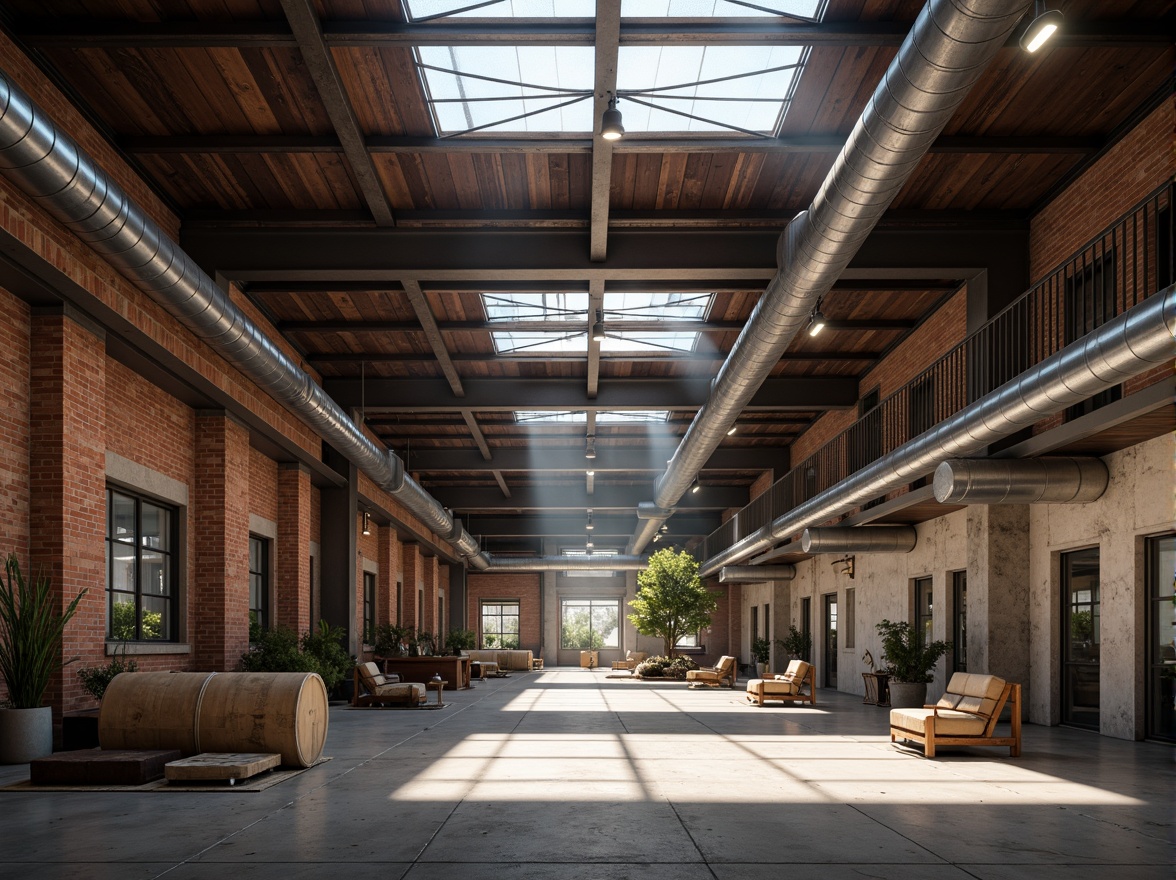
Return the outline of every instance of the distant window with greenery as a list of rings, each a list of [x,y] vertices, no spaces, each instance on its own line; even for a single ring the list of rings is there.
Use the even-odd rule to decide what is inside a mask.
[[[364,589],[363,594],[363,602],[364,644],[373,644],[376,625],[376,574],[364,571],[363,578]]]
[[[491,648],[515,649],[519,647],[519,603],[515,601],[495,601],[482,601],[482,648]]]
[[[122,489],[107,489],[107,595],[108,605],[107,634],[109,638],[124,641],[168,641],[177,639],[176,591],[177,577],[177,514],[175,510]]]
[[[269,543],[266,539],[250,535],[249,541],[249,586],[250,622],[262,630],[270,628],[269,611]]]
[[[561,603],[561,648],[588,650],[619,647],[620,601],[614,598],[608,599],[585,598],[581,599],[564,599]]]

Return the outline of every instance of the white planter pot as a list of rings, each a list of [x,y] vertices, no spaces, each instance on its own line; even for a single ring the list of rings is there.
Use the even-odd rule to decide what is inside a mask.
[[[891,708],[920,708],[925,704],[927,684],[923,682],[916,683],[902,682],[897,682],[892,679],[888,684]]]
[[[49,706],[30,709],[0,709],[0,764],[18,764],[27,763],[36,758],[51,755],[53,744],[52,710]]]
[[[759,662],[757,660],[756,665],[757,677],[762,678],[767,674],[768,664]]]

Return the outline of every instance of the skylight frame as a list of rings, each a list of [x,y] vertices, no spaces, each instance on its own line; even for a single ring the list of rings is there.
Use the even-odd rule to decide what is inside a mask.
[[[669,422],[670,410],[627,410],[615,411],[604,410],[596,412],[596,425],[649,424],[663,424]],[[587,424],[587,412],[570,410],[514,410],[516,424],[540,425],[561,424]]]
[[[674,15],[657,13],[647,8],[651,4],[660,5],[670,0],[621,0],[621,20],[664,21],[684,21],[736,19],[771,17],[806,22],[820,21],[829,0],[814,0],[812,16],[785,10],[779,7],[790,5],[782,0],[715,0],[711,15]],[[552,0],[552,10],[571,9],[575,14],[562,15],[517,17],[505,12],[512,0],[451,0],[445,5],[453,8],[429,11],[415,18],[412,11],[413,0],[403,0],[402,5],[406,20],[415,24],[448,19],[458,19],[464,21],[501,21],[506,18],[530,21],[548,21],[591,20],[595,13],[595,0]],[[422,9],[429,1],[416,0]]]

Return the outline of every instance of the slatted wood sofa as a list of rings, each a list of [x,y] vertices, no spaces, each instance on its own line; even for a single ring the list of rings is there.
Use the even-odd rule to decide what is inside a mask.
[[[726,687],[733,688],[737,678],[737,663],[735,657],[728,655],[722,655],[714,667],[702,667],[696,670],[688,670],[686,674],[688,686],[693,688],[704,687],[719,687],[726,683]]]
[[[937,748],[943,746],[1008,746],[1011,758],[1019,756],[1021,749],[1021,685],[990,675],[957,672],[952,675],[944,694],[936,704],[917,708],[894,708],[890,714],[890,742],[901,739],[923,744],[925,758],[935,757]],[[1009,736],[996,736],[995,729],[1006,702],[1011,706],[1011,731]]]
[[[791,661],[784,673],[766,675],[762,678],[750,679],[746,686],[746,696],[749,701],[761,707],[767,699],[785,702],[807,702],[811,705],[816,705],[816,695],[814,667],[805,661],[797,659]]]

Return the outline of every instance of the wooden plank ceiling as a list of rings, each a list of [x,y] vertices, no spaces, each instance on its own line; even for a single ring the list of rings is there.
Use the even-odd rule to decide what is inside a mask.
[[[794,213],[807,207],[921,5],[913,0],[831,0],[819,26],[782,18],[622,19],[529,21],[454,19],[410,23],[398,0],[181,0],[165,4],[114,0],[6,0],[0,20],[8,33],[108,135],[183,220],[184,241],[207,267],[237,282],[341,403],[362,409],[368,425],[492,550],[539,551],[542,535],[582,547],[585,508],[595,510],[597,547],[622,547],[636,525],[633,505],[652,496],[652,487],[774,270],[774,237]],[[702,473],[703,491],[675,521],[674,536],[685,542],[710,531],[765,473],[784,474],[793,442],[827,409],[853,406],[859,381],[966,280],[962,269],[999,263],[997,231],[1026,230],[1028,216],[1170,89],[1172,2],[1061,0],[1068,30],[1055,46],[1031,57],[1010,43],[984,75],[897,199],[884,225],[890,235],[822,303],[831,330],[814,339],[802,334],[775,368],[765,403],[749,410]],[[593,46],[598,64],[613,63],[617,44],[808,44],[806,63],[776,136],[634,134],[607,146],[585,134],[437,136],[414,52],[414,46],[525,42]],[[577,351],[527,356],[497,354],[482,293],[569,291],[588,297],[582,333],[610,294],[629,289],[713,293],[695,351],[609,355],[586,336]],[[586,421],[542,425],[517,421],[516,409],[587,411]],[[668,410],[666,422],[612,425],[599,412],[634,409]],[[955,235],[973,248],[939,260],[925,235],[931,229]],[[598,459],[583,458],[587,434],[595,435]],[[651,314],[640,328],[665,329],[665,317]],[[601,68],[595,82],[616,82]]]

